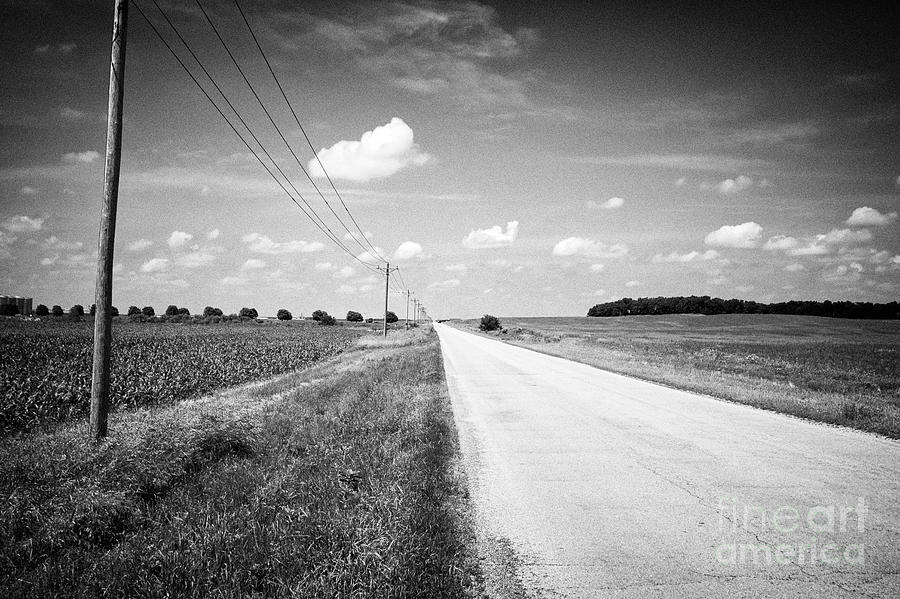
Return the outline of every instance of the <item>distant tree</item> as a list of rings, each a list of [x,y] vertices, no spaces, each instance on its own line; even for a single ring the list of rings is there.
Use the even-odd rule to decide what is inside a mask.
[[[155,311],[153,307],[151,306],[146,306],[141,309],[141,313],[147,317],[151,317],[155,316]]]
[[[255,319],[258,318],[258,313],[256,309],[252,308],[242,307],[238,315],[243,318],[251,318]]]
[[[499,319],[493,315],[485,314],[481,319],[479,329],[483,331],[491,331],[498,330],[501,326]]]
[[[284,321],[289,321],[293,319],[291,312],[286,309],[281,308],[277,312],[277,319]]]
[[[90,307],[89,312],[91,316],[95,316],[96,314],[96,304],[94,303],[92,303]]]
[[[19,307],[15,304],[3,304],[0,308],[0,315],[5,316],[14,316],[19,314]]]
[[[137,315],[142,313],[140,309],[136,306],[131,305],[128,309],[127,314],[129,316]]]
[[[168,305],[165,311],[165,315],[168,316],[174,316],[178,314],[178,307],[175,305]]]
[[[319,319],[320,324],[327,326],[332,326],[336,324],[337,320],[326,312]]]
[[[363,316],[358,312],[352,310],[347,312],[346,320],[349,322],[363,322]]]
[[[51,314],[54,316],[63,316],[64,312],[64,311],[61,306],[57,305],[54,305],[51,310]]]
[[[385,319],[388,324],[393,323],[397,323],[398,319],[397,315],[393,312],[391,311],[387,311],[385,317]]]
[[[203,313],[203,316],[206,317],[216,316],[221,317],[223,316],[223,311],[219,308],[209,306],[205,306]]]
[[[76,304],[70,308],[69,313],[71,316],[80,317],[84,315],[84,310],[83,306],[79,304]]]
[[[111,306],[111,316],[119,316],[119,311],[117,307],[115,306]]]
[[[38,304],[35,310],[35,315],[40,317],[44,317],[49,315],[49,310],[47,306],[43,304]]]
[[[322,310],[315,310],[312,314],[312,319],[316,321],[321,321],[323,316],[327,316],[328,314],[326,311]]]

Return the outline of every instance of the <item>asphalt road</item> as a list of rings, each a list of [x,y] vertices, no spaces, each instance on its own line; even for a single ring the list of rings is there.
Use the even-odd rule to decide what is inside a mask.
[[[510,546],[519,559],[518,572],[525,587],[544,597],[900,597],[900,443],[873,435],[815,423],[668,388],[491,340],[443,325],[436,325],[481,537]]]

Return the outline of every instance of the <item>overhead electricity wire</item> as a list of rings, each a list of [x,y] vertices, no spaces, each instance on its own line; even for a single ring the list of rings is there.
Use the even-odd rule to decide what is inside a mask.
[[[246,147],[291,200],[316,227],[328,238],[354,259],[368,269],[376,271],[376,267],[362,260],[346,247],[309,204],[284,173],[231,102],[218,84],[156,1],[152,0],[154,4],[223,99],[275,168],[287,182],[308,208],[309,213],[296,199],[259,155],[207,91],[136,1],[132,0],[132,3],[156,35],[175,59]]]
[[[270,62],[267,57],[238,1],[234,0],[235,4],[275,82],[294,118],[317,162],[345,211],[363,238],[377,257],[384,262],[387,262],[368,238],[348,208],[323,164],[298,116]]]
[[[315,218],[310,217],[306,210],[302,210],[326,236],[333,241],[346,253],[362,264],[366,265],[366,263],[360,259],[350,250],[343,243],[340,239],[330,228],[310,204],[306,200],[290,179],[283,171],[278,164],[255,134],[252,129],[246,122],[231,102],[201,61],[177,28],[165,12],[159,5],[157,0],[151,0],[201,69],[248,132],[278,172],[286,181]],[[296,199],[282,186],[296,205]],[[195,79],[195,83],[199,86],[199,82]],[[170,52],[175,52],[169,47]],[[374,268],[373,264],[368,267]],[[146,15],[142,14],[146,20]],[[186,68],[184,64],[181,65]]]
[[[250,81],[208,13],[199,0],[194,0],[227,54],[257,101],[259,105],[299,167],[310,182],[329,210],[348,234],[351,240],[355,241],[363,251],[369,252],[369,248],[362,244],[353,232],[347,226],[331,206],[297,155],[260,97],[255,87]]]

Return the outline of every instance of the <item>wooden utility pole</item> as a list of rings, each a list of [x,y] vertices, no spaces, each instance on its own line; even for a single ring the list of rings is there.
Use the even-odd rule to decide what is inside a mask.
[[[92,440],[99,441],[107,436],[107,418],[109,401],[113,256],[121,155],[127,13],[129,0],[115,0],[111,56],[108,108],[107,142],[105,162],[104,187],[99,238],[95,304],[94,341],[90,420],[90,436]]]
[[[406,316],[405,321],[406,325],[406,329],[409,329],[409,310],[410,296],[412,293],[411,291],[407,289],[406,292],[406,297],[407,295],[406,302]]]
[[[383,332],[383,336],[387,338],[387,320],[388,306],[389,286],[389,282],[390,272],[393,270],[398,270],[398,267],[391,269],[389,262],[388,262],[385,269],[384,269],[386,277],[385,286],[385,308],[384,313]]]

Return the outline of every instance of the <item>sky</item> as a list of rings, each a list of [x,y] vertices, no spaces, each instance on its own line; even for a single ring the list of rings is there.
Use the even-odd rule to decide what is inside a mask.
[[[342,317],[348,309],[375,316],[383,309],[385,275],[367,266],[392,262],[391,309],[404,317],[407,288],[437,317],[583,315],[594,304],[626,297],[705,295],[770,302],[796,299],[886,302],[900,300],[900,42],[891,20],[874,6],[791,3],[735,3],[533,2],[311,2],[239,0],[304,130],[295,121],[232,0],[201,0],[206,11],[279,128],[272,126],[195,2],[157,1],[288,179],[270,176],[167,50],[135,7],[142,9],[232,120],[237,122],[150,0],[135,0],[128,16],[122,158],[114,263],[114,305],[186,306],[194,313],[211,304],[232,313],[247,305],[268,316],[285,307],[298,316],[320,308]],[[113,1],[0,0],[0,292],[64,306],[93,303],[103,178]],[[321,229],[300,208],[305,200],[318,216]]]

